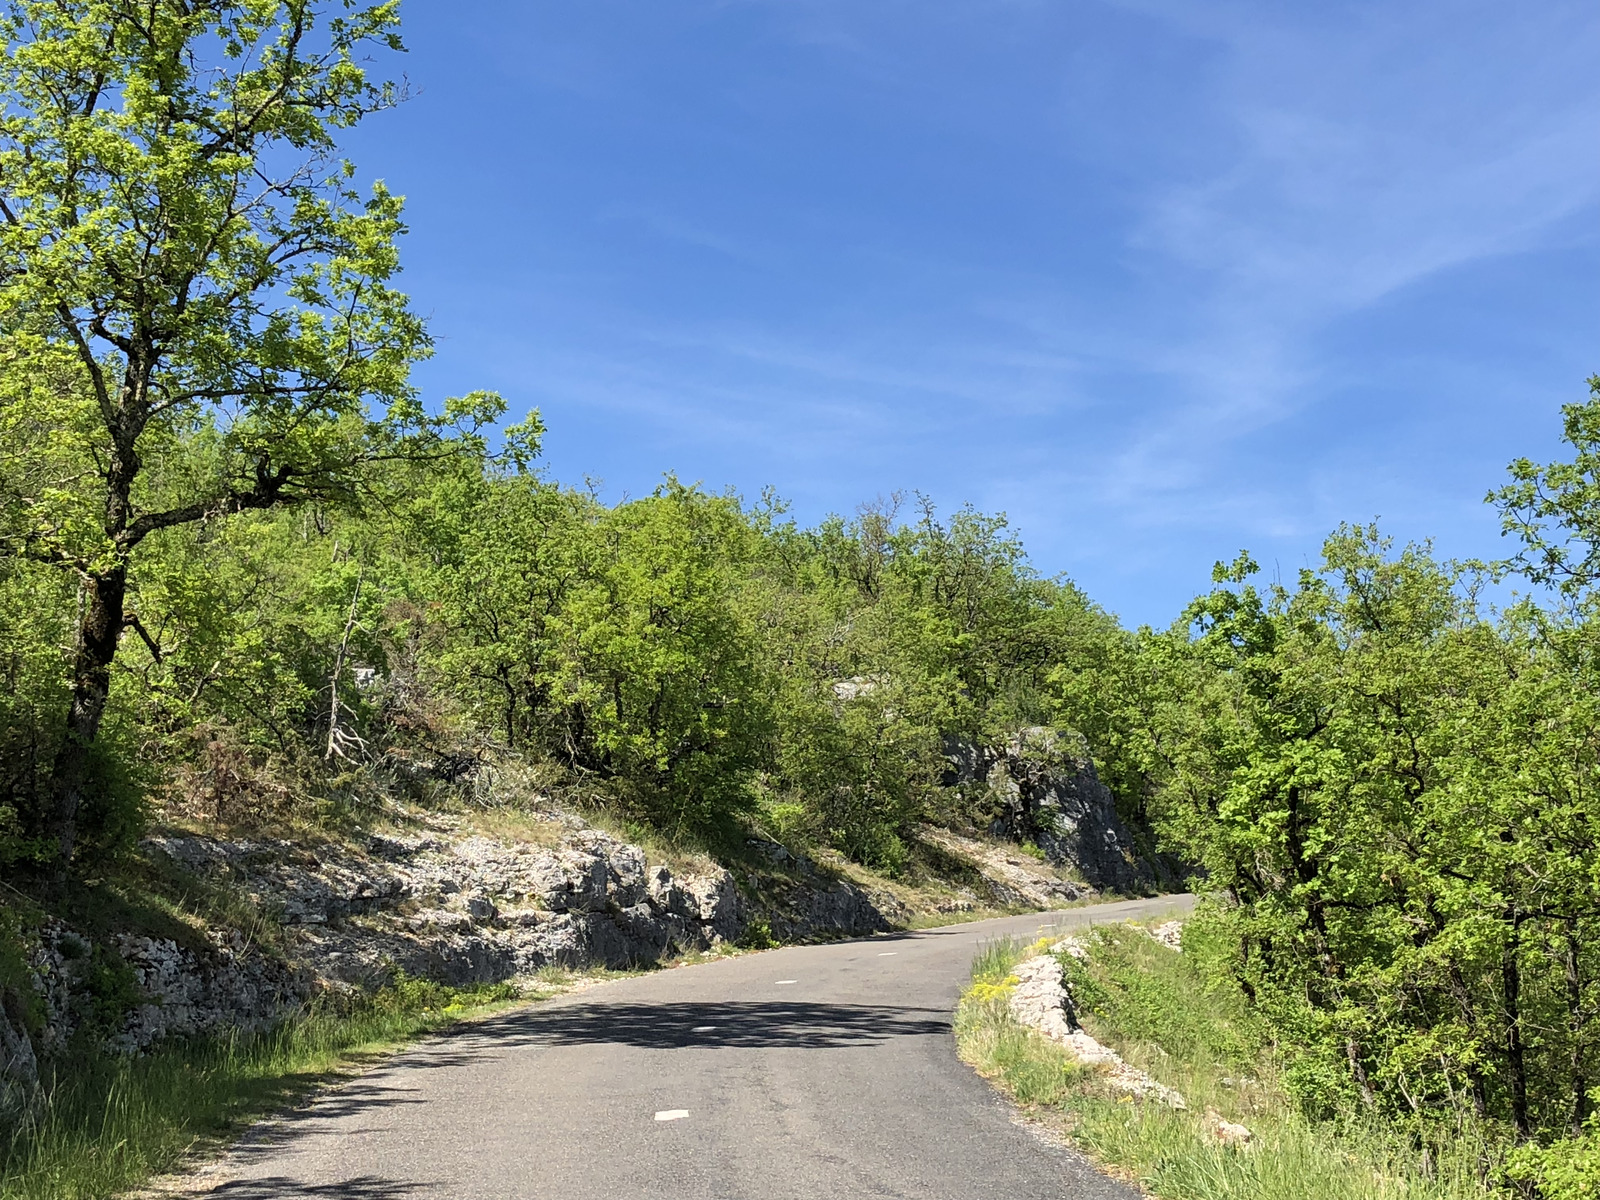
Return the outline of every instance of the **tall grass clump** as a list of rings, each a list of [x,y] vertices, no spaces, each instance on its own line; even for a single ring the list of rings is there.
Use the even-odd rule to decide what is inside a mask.
[[[984,944],[972,966],[972,981],[955,1020],[956,1035],[964,1057],[986,1077],[994,1081],[1024,1105],[1059,1105],[1067,1100],[1083,1081],[1084,1069],[1061,1048],[1011,1020],[1008,1009],[1010,991],[1015,982],[1010,970],[1027,953],[1017,939],[1006,938]]]
[[[1470,1129],[1431,1139],[1350,1115],[1322,1121],[1306,1115],[1283,1084],[1282,1063],[1239,991],[1132,927],[1108,927],[1093,933],[1087,962],[1063,956],[1080,1018],[1088,1032],[1185,1097],[1188,1108],[1178,1110],[1111,1090],[1097,1071],[1080,1065],[1063,1048],[1016,1024],[1009,1014],[1010,971],[1031,949],[1010,941],[982,947],[956,1018],[956,1033],[963,1057],[983,1075],[1040,1117],[1051,1118],[1103,1167],[1136,1182],[1161,1200],[1464,1200],[1492,1194],[1481,1140]],[[1253,1134],[1247,1147],[1225,1146],[1212,1131],[1220,1119],[1245,1125]]]
[[[179,1165],[191,1148],[220,1140],[247,1120],[300,1098],[335,1071],[516,995],[508,985],[460,989],[404,979],[366,999],[312,1010],[267,1034],[175,1043],[138,1058],[91,1051],[59,1065],[34,1111],[0,1136],[0,1200],[92,1200],[112,1196]]]

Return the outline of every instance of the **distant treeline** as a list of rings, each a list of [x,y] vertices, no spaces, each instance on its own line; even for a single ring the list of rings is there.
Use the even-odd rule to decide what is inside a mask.
[[[141,797],[168,793],[176,803],[226,819],[313,813],[329,805],[362,815],[364,768],[392,754],[420,758],[497,745],[550,761],[633,816],[672,832],[713,838],[756,816],[781,835],[828,843],[865,863],[892,870],[904,859],[903,834],[936,803],[944,735],[992,743],[1023,724],[1061,723],[1074,663],[1104,660],[1125,635],[1069,583],[1038,578],[1001,520],[964,509],[943,522],[924,504],[901,521],[894,501],[801,529],[771,500],[755,507],[670,480],[649,496],[616,505],[465,453],[428,466],[404,465],[367,512],[298,505],[165,531],[142,544],[125,603],[139,626],[123,638],[80,829],[80,856],[132,833]],[[80,606],[71,575],[15,556],[0,565],[0,607],[21,618],[0,633],[10,685],[0,703],[11,854],[49,855],[50,780],[71,699],[66,655]]]

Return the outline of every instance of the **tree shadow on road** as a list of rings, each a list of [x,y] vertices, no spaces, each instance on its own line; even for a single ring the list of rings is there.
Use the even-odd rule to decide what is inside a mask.
[[[235,1200],[276,1200],[280,1198],[317,1198],[321,1200],[406,1200],[434,1191],[434,1185],[409,1183],[370,1176],[362,1176],[334,1183],[310,1184],[278,1176],[259,1179],[235,1181],[220,1186],[205,1194]]]
[[[759,1002],[645,1003],[593,1003],[581,1006],[519,1011],[479,1025],[474,1032],[498,1048],[514,1045],[616,1044],[651,1049],[839,1048],[870,1045],[896,1038],[943,1035],[950,1031],[949,1015],[942,1009],[873,1005],[765,1001]]]
[[[334,1132],[340,1118],[422,1103],[421,1089],[400,1082],[407,1072],[489,1062],[517,1048],[610,1044],[658,1050],[791,1048],[812,1049],[864,1047],[903,1037],[949,1036],[950,1022],[945,1010],[904,1006],[763,1001],[690,1003],[590,1003],[579,1006],[524,1009],[457,1028],[257,1130],[234,1147],[230,1157],[240,1169],[269,1159],[309,1134]],[[265,1200],[269,1197],[327,1197],[342,1200],[396,1200],[429,1193],[429,1186],[363,1176],[335,1184],[308,1185],[281,1177],[232,1181],[205,1194],[237,1200]]]

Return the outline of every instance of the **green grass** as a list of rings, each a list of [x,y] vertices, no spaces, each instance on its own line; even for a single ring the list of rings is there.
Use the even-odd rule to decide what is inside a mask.
[[[916,912],[904,922],[903,929],[910,931],[924,931],[946,927],[951,925],[972,923],[1015,914],[1010,910],[985,906],[963,911]]]
[[[292,1103],[335,1075],[463,1017],[504,1005],[515,993],[508,986],[450,989],[417,981],[405,981],[341,1012],[324,1010],[290,1021],[269,1035],[177,1044],[137,1058],[103,1054],[84,1056],[62,1065],[36,1113],[0,1141],[0,1200],[99,1200],[138,1186],[154,1175],[177,1168],[194,1152],[219,1145],[251,1119]]]
[[[1097,1073],[1079,1066],[1058,1046],[1011,1021],[1004,992],[1006,975],[1027,950],[1014,941],[986,945],[973,964],[973,981],[957,1013],[956,1030],[962,1054],[976,1069],[1039,1117],[1054,1123],[1111,1173],[1135,1181],[1160,1200],[1464,1200],[1489,1194],[1478,1178],[1480,1146],[1467,1136],[1425,1156],[1396,1131],[1379,1126],[1314,1122],[1302,1115],[1279,1084],[1279,1065],[1236,990],[1210,983],[1188,960],[1129,927],[1108,927],[1093,940],[1089,963],[1068,965],[1085,1025],[1094,1036],[1187,1098],[1187,1110],[1133,1100],[1106,1087]],[[1224,1147],[1206,1128],[1217,1116],[1244,1125],[1254,1134],[1248,1148]]]
[[[1026,956],[1027,946],[1021,939],[1013,936],[1005,936],[980,943],[979,954],[974,959],[970,970],[972,984],[997,985],[1009,976],[1013,966]]]
[[[987,998],[964,1003],[957,1017],[956,1032],[964,1056],[980,1068],[980,1072],[1025,1106],[1058,1106],[1069,1102],[1082,1088],[1086,1071],[1061,1048],[1008,1019],[1005,998]]]
[[[972,984],[963,999],[954,1026],[964,1057],[979,1066],[980,1071],[1022,1104],[1030,1106],[1061,1105],[1082,1088],[1087,1071],[1061,1048],[1010,1020],[1007,1010],[1009,986],[1015,982],[1010,969],[1029,952],[1018,938],[1002,938],[983,944],[972,966]]]

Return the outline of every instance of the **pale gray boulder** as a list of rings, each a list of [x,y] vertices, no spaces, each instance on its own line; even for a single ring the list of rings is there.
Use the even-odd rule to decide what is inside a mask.
[[[966,789],[997,811],[988,831],[994,837],[1036,845],[1050,863],[1071,869],[1095,888],[1137,892],[1151,889],[1158,881],[1157,872],[1141,854],[1135,836],[1117,812],[1114,796],[1099,778],[1083,739],[1073,732],[1031,726],[1020,731],[1003,746],[980,747],[962,739],[945,739],[946,785]]]
[[[581,912],[604,911],[609,897],[610,868],[605,857],[595,851],[576,847],[564,847],[560,850],[544,854],[534,865],[532,876],[534,883],[533,898],[545,908],[553,912]]]

